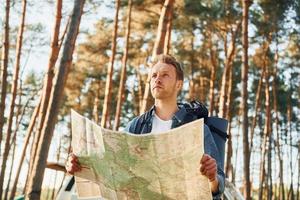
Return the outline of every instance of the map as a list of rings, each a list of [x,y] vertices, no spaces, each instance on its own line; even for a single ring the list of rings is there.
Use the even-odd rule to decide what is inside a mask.
[[[90,196],[97,196],[109,200],[136,200],[159,199],[169,200],[182,199],[192,200],[205,199],[212,199],[212,197],[208,179],[199,173],[200,159],[204,153],[203,136],[203,120],[200,119],[163,133],[153,133],[137,135],[125,132],[114,131],[103,128],[72,110],[71,114],[72,124],[72,144],[73,152],[79,159],[82,169],[79,173],[75,173],[77,186],[77,190],[79,197]],[[91,186],[85,191],[80,185],[87,187],[88,182]],[[86,192],[93,188],[93,192]]]

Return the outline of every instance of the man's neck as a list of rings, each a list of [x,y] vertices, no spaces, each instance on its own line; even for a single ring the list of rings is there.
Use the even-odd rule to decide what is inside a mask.
[[[169,101],[160,100],[156,99],[155,102],[155,112],[158,117],[163,120],[168,120],[172,119],[173,115],[178,111],[177,100],[167,100]]]

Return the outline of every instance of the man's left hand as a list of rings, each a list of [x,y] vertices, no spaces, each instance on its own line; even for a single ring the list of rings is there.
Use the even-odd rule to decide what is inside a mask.
[[[200,161],[200,171],[202,175],[206,176],[209,180],[211,182],[215,181],[217,178],[217,167],[216,160],[207,154],[204,154],[201,160]]]

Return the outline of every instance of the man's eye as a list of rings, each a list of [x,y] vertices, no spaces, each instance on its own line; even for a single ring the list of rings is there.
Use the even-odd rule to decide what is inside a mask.
[[[156,78],[157,76],[158,75],[154,74],[153,73],[152,78]]]
[[[168,77],[170,75],[168,74],[163,74],[164,77]]]

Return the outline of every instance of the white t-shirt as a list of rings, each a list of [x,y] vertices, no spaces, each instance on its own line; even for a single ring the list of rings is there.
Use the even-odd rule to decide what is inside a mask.
[[[160,119],[155,113],[153,120],[151,133],[158,133],[170,130],[171,129],[172,121],[173,120],[167,120],[167,121]]]

